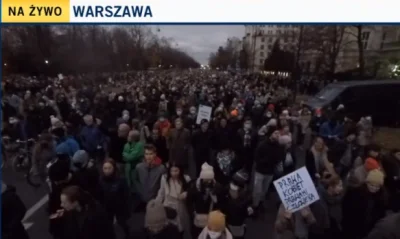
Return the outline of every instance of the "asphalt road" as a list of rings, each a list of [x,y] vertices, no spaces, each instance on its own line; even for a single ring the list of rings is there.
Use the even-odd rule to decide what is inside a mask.
[[[2,179],[6,184],[15,186],[20,197],[28,210],[23,221],[25,226],[27,229],[31,239],[41,238],[42,239],[53,239],[48,232],[48,215],[46,211],[47,203],[47,192],[44,186],[36,189],[27,184],[22,174],[19,174],[12,171],[11,167],[5,166],[2,171]],[[276,193],[270,193],[265,203],[266,213],[257,219],[249,219],[247,226],[247,231],[246,238],[251,239],[265,239],[267,234],[269,238],[275,238],[274,234],[274,223],[277,211],[277,207],[279,200]],[[128,224],[131,228],[131,230],[136,231],[142,227],[143,227],[144,215],[143,213],[134,213],[130,219]],[[303,150],[299,149],[297,151],[298,163],[297,167],[304,165],[304,154]],[[121,230],[116,224],[116,229],[118,238],[123,238]]]

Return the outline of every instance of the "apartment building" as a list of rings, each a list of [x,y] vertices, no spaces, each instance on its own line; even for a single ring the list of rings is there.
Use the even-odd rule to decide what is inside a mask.
[[[242,40],[243,46],[249,54],[249,61],[250,69],[257,71],[262,70],[264,65],[265,60],[271,52],[274,44],[278,40],[279,40],[281,48],[287,51],[291,51],[295,49],[295,45],[298,39],[295,37],[298,27],[291,25],[245,25],[245,35]]]
[[[400,59],[400,26],[364,25],[361,29],[361,37],[366,71],[371,73],[378,68],[381,63],[389,59]],[[343,72],[356,69],[359,67],[359,49],[357,40],[358,36],[358,30],[356,26],[346,26],[344,29],[344,33],[339,52],[336,61],[336,65],[335,72]],[[306,72],[314,73],[318,71],[322,72],[327,69],[326,63],[328,59],[324,58],[318,49],[309,49],[300,56],[300,64],[303,70]]]

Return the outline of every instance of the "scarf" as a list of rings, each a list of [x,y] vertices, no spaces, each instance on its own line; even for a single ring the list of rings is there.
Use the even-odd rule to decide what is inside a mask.
[[[217,154],[217,161],[218,165],[222,172],[225,176],[229,176],[231,174],[232,170],[232,162],[234,158],[234,156],[233,152],[227,153],[225,153],[221,152]]]

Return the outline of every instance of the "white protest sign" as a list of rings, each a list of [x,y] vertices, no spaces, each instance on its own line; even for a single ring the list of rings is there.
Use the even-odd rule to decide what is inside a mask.
[[[196,122],[196,124],[200,124],[203,119],[205,119],[209,121],[211,120],[212,108],[213,107],[202,105],[200,105],[198,111]]]
[[[61,74],[58,74],[58,78],[59,80],[63,80],[64,76],[63,78],[63,74],[59,73]]]
[[[303,167],[289,174],[274,181],[274,185],[283,204],[286,210],[292,213],[297,211],[319,200],[319,196],[317,192],[313,182],[306,168]]]

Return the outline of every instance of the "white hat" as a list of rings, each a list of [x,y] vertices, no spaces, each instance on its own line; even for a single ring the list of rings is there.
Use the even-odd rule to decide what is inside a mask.
[[[338,105],[337,110],[340,110],[345,108],[343,104],[339,104],[341,105]]]
[[[289,111],[287,110],[283,110],[282,113],[284,115],[288,115],[289,113]]]
[[[118,101],[120,101],[120,102],[124,100],[123,96],[118,96]]]
[[[277,120],[273,118],[271,119],[270,119],[266,126],[277,126]]]
[[[199,175],[200,179],[210,179],[208,180],[214,179],[214,172],[213,167],[208,164],[209,163],[204,163],[201,168],[200,177]]]

